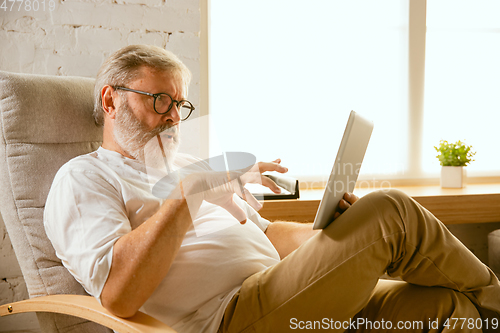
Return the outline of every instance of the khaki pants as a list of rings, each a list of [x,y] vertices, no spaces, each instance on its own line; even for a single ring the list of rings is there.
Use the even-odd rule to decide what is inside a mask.
[[[325,229],[313,237],[275,266],[251,276],[245,281],[226,309],[220,332],[260,332],[333,331],[420,332],[482,332],[477,328],[492,324],[488,315],[497,316],[500,311],[500,283],[490,269],[482,263],[429,212],[402,192],[395,190],[374,192],[362,198]],[[405,282],[378,280],[385,273],[393,277],[401,277]],[[397,327],[398,321],[422,321],[423,327],[412,327],[406,322]],[[352,321],[372,321],[372,326],[364,325],[353,326]],[[466,327],[458,319],[446,321],[449,317],[466,319]],[[382,318],[387,326],[382,327]]]

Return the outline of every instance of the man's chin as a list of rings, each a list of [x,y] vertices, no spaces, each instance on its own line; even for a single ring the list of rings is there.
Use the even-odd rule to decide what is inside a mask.
[[[142,162],[146,164],[147,167],[151,167],[159,169],[167,168],[167,170],[171,170],[173,167],[173,162],[178,151],[179,145],[180,144],[178,136],[173,136],[169,137],[161,133],[160,137],[161,141],[161,146],[157,137],[152,139],[144,146],[143,153],[141,157]]]

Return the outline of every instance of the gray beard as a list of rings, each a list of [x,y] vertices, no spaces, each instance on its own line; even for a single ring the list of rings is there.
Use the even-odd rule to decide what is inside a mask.
[[[120,146],[123,151],[137,160],[152,167],[159,168],[166,167],[172,169],[172,162],[177,152],[180,142],[178,128],[168,123],[158,126],[152,130],[148,129],[134,114],[126,99],[116,114],[113,135],[116,143]],[[172,143],[162,139],[165,156],[165,160],[160,150],[157,135],[163,136],[168,135],[173,135]]]

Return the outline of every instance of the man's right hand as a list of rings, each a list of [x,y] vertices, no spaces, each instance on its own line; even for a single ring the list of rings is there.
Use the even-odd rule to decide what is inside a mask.
[[[266,177],[262,177],[261,173],[267,171],[275,171],[283,173],[288,170],[280,165],[280,160],[267,163],[259,163],[245,170],[229,172],[229,177],[227,172],[213,172],[193,173],[183,179],[162,205],[158,211],[138,227],[120,238],[113,247],[113,257],[108,278],[101,293],[101,299],[103,306],[118,316],[127,317],[134,315],[137,311],[151,295],[166,275],[175,258],[187,231],[192,225],[192,219],[196,214],[203,200],[222,206],[241,222],[247,220],[244,211],[233,201],[234,193],[244,196],[254,208],[259,208],[260,204],[251,194],[242,188],[246,183],[259,182],[277,192],[279,190],[276,184]]]
[[[210,172],[194,173],[187,176],[181,182],[182,191],[188,203],[192,218],[195,216],[203,200],[217,205],[225,209],[243,224],[246,220],[246,215],[240,206],[238,206],[234,200],[234,194],[238,195],[248,202],[254,209],[258,210],[263,207],[256,199],[244,186],[249,183],[257,183],[267,187],[276,193],[280,193],[279,187],[270,179],[262,175],[263,172],[270,171],[285,173],[288,169],[280,165],[281,160],[278,159],[272,162],[260,162],[248,168],[234,171],[222,172]]]

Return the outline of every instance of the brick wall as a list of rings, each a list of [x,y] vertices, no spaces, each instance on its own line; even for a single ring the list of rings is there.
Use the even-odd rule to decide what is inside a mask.
[[[188,97],[198,109],[200,98],[200,0],[41,0],[25,2],[20,5],[20,0],[11,7],[12,2],[6,1],[7,10],[0,8],[0,70],[16,72],[67,76],[71,75],[94,77],[103,61],[111,53],[121,47],[132,44],[150,44],[163,47],[177,54],[180,58],[192,71],[193,77]],[[26,287],[3,222],[0,216],[0,304],[27,298]],[[34,314],[24,314],[0,319],[0,332],[27,331],[33,332],[38,331],[38,324]]]

